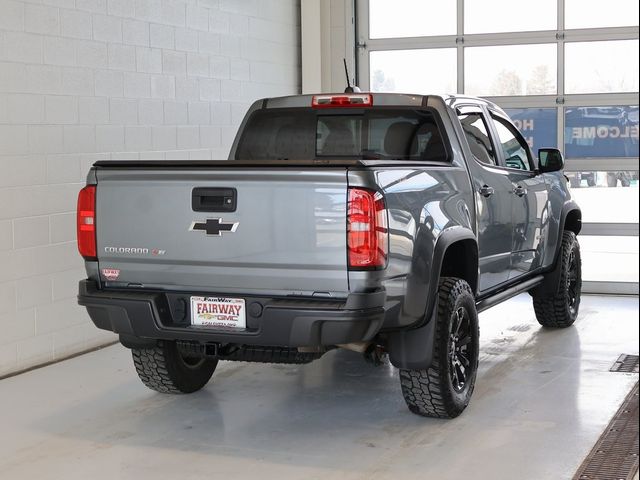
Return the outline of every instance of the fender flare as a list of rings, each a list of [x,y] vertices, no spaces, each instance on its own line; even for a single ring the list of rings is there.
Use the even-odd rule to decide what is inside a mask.
[[[570,201],[565,202],[562,208],[560,221],[559,226],[559,235],[560,239],[565,228],[566,220],[570,212],[575,211],[579,212],[579,225],[577,235],[581,229],[581,225],[582,213],[580,208],[576,202],[572,200],[568,200]],[[556,251],[556,256],[558,253]]]
[[[388,348],[390,362],[397,368],[414,370],[425,369],[431,365],[433,357],[437,308],[438,285],[443,262],[447,249],[455,243],[464,240],[471,240],[477,244],[477,238],[473,231],[461,226],[454,226],[444,230],[437,238],[434,250],[432,267],[428,284],[427,303],[425,314],[421,323],[413,328],[388,333]]]
[[[435,308],[438,291],[438,285],[446,252],[449,247],[455,243],[465,240],[472,240],[477,250],[477,238],[473,231],[465,227],[459,226],[455,226],[444,230],[438,237],[435,246],[429,287],[427,308],[425,314],[425,318],[430,318],[433,310]],[[479,278],[479,266],[477,264],[475,273],[478,280]],[[474,291],[474,295],[478,292]]]

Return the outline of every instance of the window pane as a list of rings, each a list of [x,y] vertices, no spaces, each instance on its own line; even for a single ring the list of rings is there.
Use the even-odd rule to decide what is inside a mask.
[[[371,110],[363,115],[319,115],[316,137],[316,157],[355,156],[370,159],[395,159],[441,161],[447,161],[447,154],[442,137],[431,112],[387,110],[383,112]],[[368,134],[363,138],[365,130]]]
[[[633,92],[638,92],[639,44],[638,40],[626,40],[622,41],[609,41],[570,43],[565,43],[565,89],[566,93]]]
[[[639,258],[638,237],[620,237],[586,236],[579,235],[579,241],[581,246],[582,262],[582,277],[584,281],[595,281],[638,282],[639,274],[638,262]]]
[[[506,109],[505,111],[510,117],[522,134],[532,150],[535,156],[539,148],[557,148],[557,109],[553,108],[523,108],[521,109]]]
[[[429,111],[405,109],[398,110],[394,109],[297,109],[278,109],[258,110],[251,115],[239,143],[235,159],[248,160],[295,160],[328,157],[356,157],[366,159],[396,159],[438,161],[448,161],[448,154],[444,141],[433,114]]]
[[[368,146],[363,156],[373,159],[382,158],[433,161],[448,161],[448,156],[441,133],[431,113],[421,112],[407,112],[402,113],[398,112],[394,115],[380,113],[368,116]]]
[[[392,92],[418,94],[451,93],[456,91],[457,64],[456,59],[456,49],[452,48],[444,49],[405,50],[383,51],[374,51],[370,53],[370,89],[374,92]]]
[[[504,156],[507,167],[522,170],[531,170],[530,158],[524,141],[513,129],[513,128],[501,119],[495,116],[492,116]]]
[[[465,48],[465,93],[473,95],[494,95],[492,96],[555,94],[557,90],[557,48],[555,44],[534,44],[526,45],[479,47]]]
[[[580,206],[583,214],[583,223],[639,223],[639,202],[638,171],[620,171],[602,172],[585,171],[581,172],[565,172],[570,181],[572,196]],[[613,204],[617,208],[610,208]]]
[[[316,157],[359,156],[361,148],[362,117],[346,116],[323,116],[318,118],[316,137]],[[289,139],[290,143],[296,137],[290,137]]]
[[[442,2],[427,2],[423,0],[369,0],[370,38],[382,38],[451,35],[456,35],[456,2],[450,0]]]
[[[468,142],[471,151],[477,160],[485,164],[496,165],[496,158],[493,150],[493,146],[482,114],[472,111],[466,111],[463,106],[457,113]]]
[[[535,2],[535,9],[529,0],[466,0],[464,7],[464,33],[479,33],[510,32],[540,30],[556,30],[557,24],[557,0],[539,0]]]
[[[566,158],[611,157],[639,157],[639,141],[638,106],[621,107],[616,105],[611,107],[577,107],[567,108],[565,112],[565,154]]]
[[[605,8],[601,0],[565,0],[565,27],[569,29],[582,28],[603,27],[630,26],[638,26],[639,4],[638,0],[609,0]]]

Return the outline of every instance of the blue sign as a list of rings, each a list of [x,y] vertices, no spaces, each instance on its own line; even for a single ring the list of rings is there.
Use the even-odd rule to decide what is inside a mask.
[[[639,149],[638,106],[625,107],[619,106],[609,107],[568,107],[565,111],[565,154],[566,158],[613,157],[638,157]]]
[[[505,109],[505,112],[509,115],[528,143],[532,150],[535,156],[539,148],[557,148],[557,109],[553,108],[521,108],[519,109]]]
[[[639,111],[638,106],[611,106],[607,107],[565,107],[564,155],[568,158],[606,158],[639,157]],[[522,108],[520,109],[505,109],[506,113],[510,116],[529,144],[535,154],[538,148],[557,146],[557,108]]]

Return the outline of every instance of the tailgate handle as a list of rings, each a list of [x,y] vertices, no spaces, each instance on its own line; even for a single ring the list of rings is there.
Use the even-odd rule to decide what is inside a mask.
[[[237,192],[235,188],[219,188],[199,187],[192,190],[192,210],[198,212],[235,212],[237,204]]]

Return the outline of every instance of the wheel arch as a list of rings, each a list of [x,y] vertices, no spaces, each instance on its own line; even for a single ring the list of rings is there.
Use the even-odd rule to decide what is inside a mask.
[[[479,272],[478,267],[478,246],[475,238],[463,238],[454,241],[447,246],[441,261],[439,277],[456,277],[465,280],[471,288],[472,292],[477,293]]]
[[[563,235],[565,230],[571,231],[577,235],[581,232],[582,226],[582,213],[580,208],[576,202],[572,200],[568,200],[563,206],[560,215],[560,219],[557,233],[558,237],[555,251],[553,253],[553,270],[556,267],[561,249]]]
[[[469,283],[475,295],[477,289],[479,275],[478,268],[478,249],[476,236],[472,230],[461,226],[455,226],[444,230],[438,237],[434,246],[432,269],[427,287],[427,302],[422,322],[412,328],[393,332],[388,335],[388,349],[391,363],[398,368],[411,369],[426,369],[432,364],[436,309],[439,281],[442,276],[452,276],[461,278]]]
[[[579,207],[575,202],[571,201],[566,203],[563,207],[560,232],[560,238],[565,230],[573,231],[577,236],[580,232],[582,227],[582,215],[581,211]]]
[[[437,238],[434,250],[432,269],[428,286],[428,297],[427,308],[425,312],[425,320],[431,318],[431,314],[435,307],[439,281],[442,276],[448,276],[460,278],[468,282],[475,296],[477,292],[479,275],[478,246],[476,235],[468,228],[460,226],[454,226],[444,230]]]

